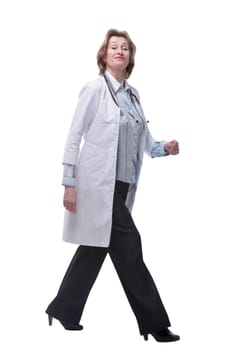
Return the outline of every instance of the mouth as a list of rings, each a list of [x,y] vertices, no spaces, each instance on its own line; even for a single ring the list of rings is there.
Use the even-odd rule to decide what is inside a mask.
[[[124,57],[120,56],[115,57],[116,60],[124,60]]]

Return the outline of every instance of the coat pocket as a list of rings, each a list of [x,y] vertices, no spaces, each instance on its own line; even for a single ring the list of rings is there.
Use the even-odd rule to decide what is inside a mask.
[[[89,142],[85,142],[81,151],[78,164],[76,178],[77,176],[77,183],[78,191],[85,192],[91,188],[95,187],[99,187],[103,178],[104,158],[105,150],[100,147],[94,144]]]
[[[93,159],[96,159],[103,156],[103,149],[100,147],[92,143],[86,141],[83,146],[81,150],[79,159],[79,163],[83,163],[89,161]]]

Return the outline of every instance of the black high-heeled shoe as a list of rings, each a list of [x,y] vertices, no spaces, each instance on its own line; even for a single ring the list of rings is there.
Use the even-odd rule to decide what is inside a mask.
[[[176,335],[171,332],[168,328],[165,329],[158,332],[154,332],[148,333],[150,334],[154,337],[156,341],[161,342],[172,342],[180,340],[180,339],[179,335]],[[143,334],[145,342],[146,341],[148,340],[148,334],[144,334]]]
[[[66,330],[76,330],[78,331],[83,329],[83,326],[78,324],[70,323],[72,322],[67,322],[57,319],[62,325]],[[53,318],[52,316],[48,315],[48,318],[49,326],[52,326]]]

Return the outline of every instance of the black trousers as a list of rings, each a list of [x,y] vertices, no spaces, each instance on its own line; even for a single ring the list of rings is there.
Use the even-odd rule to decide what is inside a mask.
[[[141,241],[140,236],[131,216],[125,203],[129,184],[120,181],[116,181],[113,208],[112,227],[110,245],[108,248],[85,246],[79,246],[72,260],[64,277],[57,295],[54,300],[50,303],[46,311],[50,315],[58,319],[75,323],[79,322],[86,302],[91,289],[98,275],[107,253],[109,254],[119,277],[129,302],[138,322],[139,330],[141,334],[162,330],[170,325],[169,319],[154,282],[143,260]]]

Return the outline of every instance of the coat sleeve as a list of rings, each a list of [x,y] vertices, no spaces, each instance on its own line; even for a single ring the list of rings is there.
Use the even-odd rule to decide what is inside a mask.
[[[98,101],[97,94],[97,90],[94,86],[90,85],[84,86],[79,95],[79,99],[73,118],[71,125],[66,142],[65,149],[63,157],[63,164],[77,165],[79,153],[80,145],[83,135],[84,137],[89,128],[89,126],[94,118],[96,113]]]

